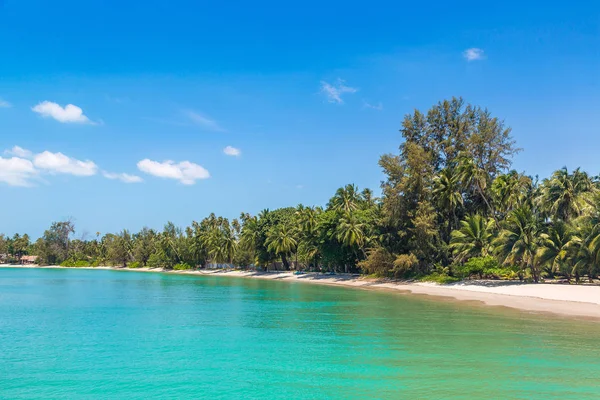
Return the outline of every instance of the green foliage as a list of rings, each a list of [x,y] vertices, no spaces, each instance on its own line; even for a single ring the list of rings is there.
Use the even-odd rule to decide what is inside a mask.
[[[89,261],[85,260],[74,260],[70,259],[63,261],[60,265],[60,266],[67,267],[88,267],[92,266]]]
[[[180,263],[173,266],[173,270],[188,270],[193,268],[188,264],[184,263]]]
[[[489,272],[493,270],[497,270],[499,266],[498,260],[494,257],[490,256],[486,256],[482,257],[472,257],[464,264],[458,269],[465,277],[477,276],[482,279]]]
[[[394,256],[389,251],[382,247],[376,247],[369,250],[367,258],[359,262],[358,265],[362,270],[366,274],[382,277],[389,276],[394,267]]]
[[[170,266],[169,261],[167,257],[162,253],[155,253],[151,254],[148,260],[147,265],[149,268],[156,268],[169,269],[171,265]]]
[[[578,282],[584,277],[594,281],[600,272],[600,181],[579,169],[569,172],[565,167],[540,182],[510,168],[512,156],[518,151],[511,137],[511,130],[484,108],[468,104],[458,97],[438,102],[426,112],[416,110],[403,118],[400,129],[402,138],[398,153],[382,155],[379,162],[385,176],[381,198],[375,198],[372,191],[349,184],[337,189],[324,207],[297,206],[262,211],[257,215],[243,214],[232,220],[212,214],[182,229],[169,221],[161,231],[144,228],[140,232],[97,233],[93,239],[73,238],[75,227],[70,220],[54,222],[33,245],[27,235],[0,236],[0,254],[4,260],[18,262],[23,255],[38,255],[40,264],[84,265],[112,265],[172,269],[206,267],[255,267],[268,270],[275,268],[323,271],[356,272],[395,278],[424,277],[429,280],[444,282],[455,280],[455,276],[541,280],[545,277],[563,276]]]
[[[460,281],[460,278],[449,276],[449,275],[437,272],[433,272],[429,274],[421,277],[419,280],[423,282],[433,282],[441,284],[445,284],[454,283]]]
[[[410,253],[411,254],[402,254],[397,256],[393,263],[393,267],[392,271],[395,277],[404,277],[409,276],[417,272],[417,269],[419,265],[419,260],[414,254]]]

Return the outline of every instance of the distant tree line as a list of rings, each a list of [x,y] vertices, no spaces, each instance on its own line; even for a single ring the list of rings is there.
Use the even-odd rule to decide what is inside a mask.
[[[426,114],[417,110],[405,116],[400,131],[402,138],[398,153],[381,156],[379,163],[387,178],[382,183],[382,198],[375,198],[370,189],[359,190],[353,183],[339,188],[324,207],[299,206],[263,211],[255,216],[245,213],[231,220],[213,214],[182,229],[169,222],[162,231],[145,228],[135,234],[125,230],[85,240],[73,238],[74,228],[72,221],[56,222],[33,244],[27,236],[0,237],[0,253],[16,259],[25,254],[38,255],[40,263],[72,266],[101,265],[179,269],[226,266],[363,273],[398,278],[423,277],[444,282],[467,277],[519,278],[536,281],[556,277],[579,281],[583,277],[593,281],[600,272],[600,179],[578,169],[570,172],[564,167],[542,181],[510,169],[512,158],[518,150],[507,126],[487,110],[466,103],[459,97],[437,103]]]

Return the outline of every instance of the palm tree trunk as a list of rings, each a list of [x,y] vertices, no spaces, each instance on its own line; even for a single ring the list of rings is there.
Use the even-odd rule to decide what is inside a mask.
[[[499,222],[496,215],[495,214],[494,210],[488,200],[479,184],[476,184],[476,186],[480,195],[483,199],[487,206],[491,215],[495,222],[497,228],[500,228]]]
[[[285,253],[282,253],[281,256],[282,262],[285,270],[289,270],[289,262]]]

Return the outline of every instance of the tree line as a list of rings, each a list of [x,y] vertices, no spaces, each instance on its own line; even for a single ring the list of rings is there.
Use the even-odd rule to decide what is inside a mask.
[[[184,228],[167,223],[162,231],[145,228],[135,234],[126,230],[89,239],[73,239],[74,226],[71,221],[56,222],[33,244],[27,235],[0,236],[0,254],[16,259],[25,254],[37,254],[39,263],[72,266],[111,265],[173,269],[199,268],[220,265],[228,266],[361,273],[398,278],[418,277],[446,282],[466,277],[515,278],[537,281],[557,277],[578,281],[584,277],[592,281],[600,272],[600,179],[578,169],[572,171],[562,168],[543,180],[510,169],[513,156],[519,151],[506,124],[486,109],[465,103],[460,97],[438,102],[425,113],[416,110],[405,116],[400,131],[402,138],[398,153],[383,155],[378,162],[387,177],[381,184],[382,197],[376,198],[370,189],[359,190],[353,183],[339,188],[324,207],[299,206],[261,211],[257,216],[244,213],[232,220],[213,214]]]

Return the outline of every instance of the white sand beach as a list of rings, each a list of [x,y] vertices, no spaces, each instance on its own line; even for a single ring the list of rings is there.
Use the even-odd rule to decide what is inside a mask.
[[[88,269],[105,269],[147,272],[160,272],[176,274],[221,276],[309,283],[325,285],[333,285],[374,290],[391,290],[418,295],[424,295],[470,302],[479,302],[486,305],[512,308],[535,313],[550,313],[565,316],[583,318],[600,319],[600,286],[584,284],[580,285],[558,284],[533,284],[508,281],[466,281],[443,285],[432,283],[379,280],[344,274],[330,275],[315,273],[295,274],[291,272],[260,272],[233,270],[211,270],[167,271],[145,268],[131,269],[115,267],[97,267]],[[11,266],[21,268],[66,268],[64,267]]]

